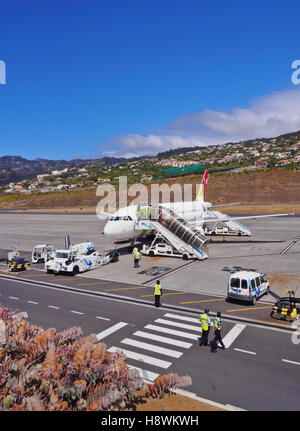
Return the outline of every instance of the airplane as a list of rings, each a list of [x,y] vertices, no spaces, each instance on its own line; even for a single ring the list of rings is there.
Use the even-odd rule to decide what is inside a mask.
[[[209,202],[205,201],[208,178],[208,173],[207,169],[204,173],[198,194],[194,201],[180,202],[175,202],[159,203],[156,207],[161,207],[170,210],[183,220],[196,227],[201,234],[205,236],[203,225],[209,223],[213,223],[234,221],[244,219],[252,219],[293,215],[294,214],[277,214],[259,215],[232,217],[219,213],[222,216],[218,217],[208,211],[216,208],[235,204],[213,205]],[[100,212],[100,214],[105,215],[108,219],[103,231],[104,235],[115,241],[130,241],[132,245],[137,237],[153,234],[156,232],[147,220],[150,217],[141,217],[140,213],[142,209],[151,210],[151,204],[145,204],[131,205],[121,208],[114,213]],[[246,235],[251,235],[251,231],[242,225],[238,225],[250,233]],[[136,229],[137,224],[139,224],[139,229]]]

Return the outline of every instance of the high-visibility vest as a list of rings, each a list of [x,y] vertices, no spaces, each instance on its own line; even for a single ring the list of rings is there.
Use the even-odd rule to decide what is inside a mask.
[[[221,319],[217,317],[215,317],[213,321],[214,327],[215,329],[220,330],[221,330]]]
[[[281,311],[282,316],[283,315],[287,315],[287,313],[288,309],[286,308],[282,308]]]
[[[140,253],[141,252],[137,251],[134,256],[135,258],[135,259],[139,260],[140,258]]]
[[[297,309],[295,308],[293,308],[291,315],[292,318],[296,318],[297,316]]]
[[[202,330],[208,330],[209,328],[209,323],[208,316],[206,314],[202,314],[200,317],[201,326]]]
[[[161,295],[161,292],[162,288],[160,284],[156,284],[155,287],[154,295]]]

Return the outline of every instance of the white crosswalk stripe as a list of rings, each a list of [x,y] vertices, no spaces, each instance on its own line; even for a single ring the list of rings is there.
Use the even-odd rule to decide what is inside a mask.
[[[194,318],[186,316],[180,315],[175,315],[170,313],[166,313],[164,316],[164,317],[173,318],[180,320],[186,321],[189,322],[193,322],[197,324],[199,324],[200,321],[199,318]]]
[[[192,347],[195,343],[185,341],[187,340],[197,341],[202,332],[199,320],[200,319],[177,314],[167,313],[161,318],[154,319],[154,324],[149,323],[144,326],[145,331],[138,330],[133,333],[131,337],[120,340],[120,344],[130,346],[130,350],[119,347],[113,346],[108,349],[108,352],[115,352],[119,350],[123,351],[129,360],[133,360],[145,364],[141,368],[128,364],[129,367],[137,369],[141,377],[152,382],[160,375],[159,370],[156,372],[155,368],[161,368],[165,369],[169,368],[173,363],[153,356],[144,355],[143,351],[147,350],[154,354],[167,356],[171,358],[177,359],[181,357],[185,351]],[[232,344],[247,325],[235,324],[223,339],[224,344],[227,348]],[[156,344],[154,342],[176,347],[176,350]],[[155,371],[144,369],[146,364],[150,364]],[[151,342],[144,342],[147,340]]]
[[[177,340],[172,338],[164,337],[154,334],[148,333],[141,331],[137,331],[132,335],[149,339],[153,341],[158,341],[162,343],[170,344],[178,347],[187,348],[187,349],[191,347],[192,345],[191,343],[183,342],[185,341]]]
[[[127,363],[128,367],[131,368],[137,369],[139,371],[140,375],[142,378],[153,382],[160,375],[159,373],[155,373],[147,370],[145,370],[141,368],[133,366]]]
[[[237,324],[224,336],[223,341],[224,344],[227,349],[231,344],[232,344],[245,328],[247,326],[243,324],[238,323],[240,324]]]
[[[190,339],[195,340],[199,339],[198,338],[198,335],[185,332],[181,331],[174,330],[169,328],[163,328],[165,327],[149,324],[145,326],[145,329],[148,329],[164,333]]]
[[[153,352],[160,353],[160,354],[173,357],[178,358],[182,355],[182,352],[174,351],[176,350],[167,349],[162,347],[147,343],[142,342],[127,338],[126,338],[121,341],[121,343],[147,350],[149,350]]]
[[[157,358],[142,354],[127,350],[128,349],[120,349],[114,346],[106,350],[109,352],[115,352],[119,350],[122,350],[127,357],[131,359],[133,359],[159,367],[166,369],[172,365],[172,363],[164,360],[158,359]]]
[[[156,323],[160,323],[172,326],[175,326],[181,328],[193,330],[199,333],[200,330],[201,332],[201,328],[200,325],[197,327],[193,325],[183,324],[184,323],[175,322],[163,319],[156,319],[155,321]]]

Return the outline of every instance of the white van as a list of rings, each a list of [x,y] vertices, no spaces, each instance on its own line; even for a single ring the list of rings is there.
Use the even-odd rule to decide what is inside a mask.
[[[256,272],[248,271],[240,271],[231,275],[229,280],[227,296],[227,299],[236,299],[244,301],[251,302],[253,305],[256,304],[256,300],[263,295],[269,293],[269,281],[264,279],[264,274]]]

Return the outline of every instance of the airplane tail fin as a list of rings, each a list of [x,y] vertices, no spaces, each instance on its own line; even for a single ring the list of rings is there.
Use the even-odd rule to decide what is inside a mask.
[[[208,179],[208,173],[207,169],[204,173],[202,181],[200,187],[199,191],[195,200],[197,202],[204,202],[206,198],[206,191]]]

